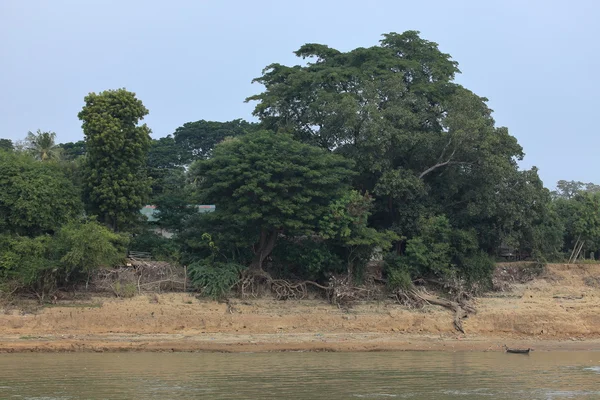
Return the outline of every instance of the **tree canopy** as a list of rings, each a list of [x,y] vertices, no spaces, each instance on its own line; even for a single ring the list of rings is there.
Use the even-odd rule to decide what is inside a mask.
[[[248,246],[252,246],[254,254],[252,266],[261,270],[264,259],[270,255],[280,235],[308,235],[316,230],[321,216],[327,211],[330,202],[341,195],[348,187],[352,163],[342,157],[310,145],[300,143],[288,135],[276,135],[267,131],[260,131],[225,141],[216,146],[212,158],[192,164],[191,177],[197,180],[199,187],[199,200],[211,204],[219,204],[215,216],[245,237],[249,237]]]
[[[181,150],[181,161],[184,163],[189,163],[195,160],[209,158],[215,146],[226,138],[238,136],[258,130],[258,124],[248,122],[241,119],[237,119],[232,121],[222,122],[201,120],[194,122],[189,122],[176,129],[173,135],[175,142]]]

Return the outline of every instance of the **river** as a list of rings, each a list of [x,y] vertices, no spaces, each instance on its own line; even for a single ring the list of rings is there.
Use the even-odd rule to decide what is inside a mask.
[[[600,352],[534,352],[529,355],[518,355],[495,352],[387,352],[383,353],[246,353],[238,354],[202,353],[118,353],[0,354],[0,399],[54,400],[99,399],[385,399],[600,399]]]

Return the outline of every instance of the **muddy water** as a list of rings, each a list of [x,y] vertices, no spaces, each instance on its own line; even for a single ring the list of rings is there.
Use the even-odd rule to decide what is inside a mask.
[[[38,400],[71,399],[368,399],[392,398],[409,399],[600,399],[600,352],[565,352],[533,353],[529,356],[498,353],[389,352],[385,353],[299,353],[241,354],[191,353],[49,354],[0,354],[0,399],[34,399]]]

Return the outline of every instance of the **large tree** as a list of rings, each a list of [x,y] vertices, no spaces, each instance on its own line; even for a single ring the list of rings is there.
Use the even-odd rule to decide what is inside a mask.
[[[517,161],[523,157],[522,149],[506,128],[496,127],[486,100],[454,82],[454,77],[459,72],[457,63],[439,49],[436,43],[425,40],[414,30],[402,34],[392,33],[385,35],[379,46],[343,52],[321,44],[305,44],[295,54],[310,61],[306,65],[288,66],[272,63],[256,81],[266,86],[263,92],[248,99],[257,103],[254,113],[266,127],[277,132],[287,132],[300,141],[343,154],[356,162],[357,175],[354,182],[355,189],[371,191],[375,196],[375,211],[371,221],[378,229],[389,228],[408,238],[419,233],[418,220],[433,215],[445,215],[453,226],[462,229],[476,228],[478,239],[485,250],[492,251],[506,236],[504,229],[509,223],[499,226],[497,221],[511,219],[501,214],[508,210],[500,202],[499,194],[517,179]],[[502,198],[512,204],[516,199]]]
[[[135,94],[124,89],[105,91],[97,94],[91,93],[85,97],[85,105],[78,116],[83,122],[82,127],[84,132],[87,152],[86,165],[86,183],[84,192],[87,205],[90,212],[97,215],[100,220],[116,231],[127,227],[138,219],[140,209],[144,204],[150,192],[150,182],[146,174],[146,160],[151,141],[150,130],[146,124],[139,125],[140,121],[147,115],[148,111],[141,101],[136,98]]]
[[[276,135],[266,130],[225,141],[216,146],[211,159],[199,161],[192,165],[190,176],[199,183],[199,200],[217,206],[213,217],[232,228],[240,238],[249,238],[247,246],[252,248],[254,255],[251,265],[253,269],[262,269],[263,262],[271,253],[280,235],[303,235],[315,232],[322,216],[329,211],[330,202],[341,196],[348,189],[348,181],[351,175],[351,163],[341,156],[332,154],[322,149],[298,142],[288,135]]]

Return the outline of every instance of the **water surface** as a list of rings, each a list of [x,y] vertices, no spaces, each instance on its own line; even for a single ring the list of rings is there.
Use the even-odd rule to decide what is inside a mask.
[[[0,399],[58,400],[77,399],[328,399],[524,399],[600,399],[600,352],[538,352],[528,356],[499,353],[386,352],[382,353],[271,353],[255,354],[181,353],[134,353],[0,354]]]

